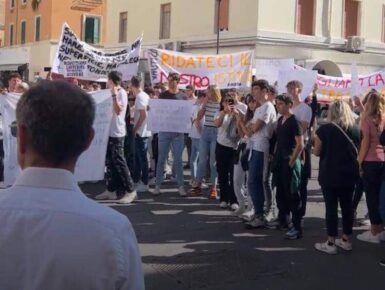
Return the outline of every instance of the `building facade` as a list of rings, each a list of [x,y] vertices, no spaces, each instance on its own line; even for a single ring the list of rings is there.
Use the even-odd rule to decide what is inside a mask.
[[[5,79],[9,71],[18,71],[23,74],[24,78],[31,81],[38,77],[44,77],[45,72],[51,65],[56,52],[57,45],[61,32],[63,23],[68,23],[75,33],[85,41],[96,46],[103,46],[105,39],[107,26],[105,25],[106,15],[106,0],[5,0],[5,46],[0,49],[0,71]]]
[[[112,48],[119,47],[135,39],[139,34],[144,33],[144,47],[160,47],[194,53],[215,54],[217,47],[217,27],[220,28],[219,51],[223,53],[250,49],[254,49],[256,59],[269,58],[294,58],[297,64],[310,69],[317,69],[321,73],[337,76],[350,72],[352,60],[357,62],[359,73],[367,73],[385,68],[385,0],[214,0],[153,0],[149,1],[129,0],[115,0],[109,2],[107,14],[108,33],[106,37],[106,46]]]
[[[4,45],[4,38],[5,20],[5,0],[0,0],[0,47]]]

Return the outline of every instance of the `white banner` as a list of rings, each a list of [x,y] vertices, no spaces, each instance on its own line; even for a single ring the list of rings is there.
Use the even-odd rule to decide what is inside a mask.
[[[112,115],[112,103],[109,89],[91,93],[96,105],[96,113],[93,127],[95,131],[95,136],[89,148],[80,156],[75,169],[75,175],[78,181],[95,181],[104,179],[105,158],[108,141],[109,132]],[[16,138],[11,135],[10,126],[16,119],[15,113],[16,105],[21,95],[19,94],[7,94],[1,97],[1,103],[3,123],[4,151],[4,182],[7,186],[12,185],[21,171],[17,161],[17,145]]]
[[[175,72],[181,75],[180,87],[184,88],[188,85],[192,85],[199,90],[205,89],[210,85],[217,85],[220,89],[239,88],[245,88],[251,86],[254,51],[246,51],[232,54],[210,55],[199,55],[183,53],[172,51],[156,49],[148,49],[147,53],[149,61],[149,66],[152,84],[167,82],[167,77],[170,72]]]
[[[278,89],[279,93],[286,93],[287,91],[286,86],[288,82],[295,80],[300,81],[303,85],[303,87],[301,95],[301,99],[303,100],[307,98],[311,93],[312,92],[317,79],[317,71],[304,70],[300,70],[292,69],[293,70],[281,71],[279,73]]]
[[[95,48],[79,39],[66,23],[64,24],[56,55],[52,67],[52,72],[63,75],[66,77],[74,77],[78,79],[103,82],[106,81],[108,73],[114,70],[121,72],[123,76],[123,80],[130,80],[132,76],[137,75],[142,38],[138,38],[132,45],[120,51],[106,52]]]
[[[150,131],[157,132],[168,132],[189,133],[191,129],[191,117],[194,109],[193,104],[195,103],[191,101],[181,100],[173,100],[155,99],[151,99],[149,103],[149,113],[148,126]]]
[[[292,70],[292,69],[294,65],[294,59],[259,59],[255,61],[255,76],[257,80],[262,79],[266,80],[272,85],[279,80],[279,71],[285,71]]]

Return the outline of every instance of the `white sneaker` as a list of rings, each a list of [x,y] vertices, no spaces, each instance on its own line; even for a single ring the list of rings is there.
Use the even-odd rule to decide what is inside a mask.
[[[230,206],[231,210],[236,211],[239,209],[239,205],[236,203],[232,203]]]
[[[328,241],[327,241],[323,243],[316,243],[314,246],[316,250],[329,254],[333,255],[337,254],[337,248],[335,244],[330,245]]]
[[[352,251],[352,243],[349,241],[345,241],[341,238],[342,239],[336,239],[335,241],[335,245],[341,248],[346,251]]]
[[[206,183],[202,182],[201,185],[201,189],[208,189],[209,187]]]
[[[96,200],[116,200],[117,198],[117,196],[115,192],[111,192],[107,190],[107,191],[104,192],[96,196],[95,197]]]
[[[187,196],[187,194],[185,190],[184,186],[180,186],[179,189],[179,194],[182,198],[183,197]]]
[[[141,181],[136,187],[136,191],[140,193],[147,192],[149,191],[149,186],[144,184]]]
[[[265,218],[267,222],[273,221],[277,219],[276,215],[275,214],[274,210],[270,210],[266,216]]]
[[[361,241],[372,243],[376,243],[377,244],[381,242],[380,239],[380,234],[375,235],[374,236],[370,230],[368,231],[366,231],[361,234],[357,235],[357,239]]]
[[[127,192],[119,201],[118,199],[118,203],[123,204],[129,204],[133,202],[136,198],[137,197],[137,193],[135,190],[131,192]]]
[[[155,186],[156,180],[156,178],[154,177],[150,179],[148,185],[151,186]]]
[[[221,202],[219,206],[221,206],[219,207],[225,209],[223,208],[227,208],[228,205],[227,202],[223,202],[225,201]]]
[[[251,210],[249,210],[243,213],[241,217],[241,218],[247,222],[248,222],[252,221],[255,217],[255,213],[253,209]]]
[[[251,228],[259,228],[265,226],[265,221],[262,219],[255,217],[257,218],[255,218],[251,221],[246,223],[247,226]]]
[[[237,211],[236,209],[233,213],[234,215],[239,217],[241,218],[244,213],[245,213],[246,209],[244,205],[239,205]]]
[[[156,186],[152,193],[152,195],[157,196],[159,196],[161,194],[160,187],[158,186]]]

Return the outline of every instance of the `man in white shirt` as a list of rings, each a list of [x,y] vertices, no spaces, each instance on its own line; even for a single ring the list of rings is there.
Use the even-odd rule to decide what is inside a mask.
[[[249,127],[250,133],[250,142],[252,151],[249,162],[249,168],[248,185],[249,193],[252,199],[255,211],[255,218],[250,222],[247,225],[254,228],[265,226],[264,209],[265,195],[263,183],[264,179],[264,173],[266,156],[269,154],[269,142],[273,133],[273,125],[276,119],[276,111],[273,104],[268,99],[268,95],[269,85],[267,81],[263,80],[259,80],[252,83],[252,94],[256,101],[260,103],[260,107],[256,109],[254,116]]]
[[[307,195],[307,189],[308,181],[311,175],[311,146],[310,137],[308,132],[312,118],[312,111],[309,105],[301,100],[301,94],[303,85],[300,81],[292,80],[287,85],[287,91],[289,95],[293,97],[293,104],[292,111],[295,116],[300,123],[304,139],[305,148],[302,154],[303,169],[301,172],[301,182],[300,186],[301,204],[301,216],[302,218],[306,215]],[[304,99],[308,96],[304,96],[303,100]]]
[[[135,200],[137,196],[124,154],[124,145],[126,133],[126,121],[125,121],[128,102],[127,92],[120,86],[122,80],[121,72],[113,71],[108,74],[107,86],[111,91],[111,95],[113,107],[113,113],[110,128],[106,159],[107,175],[107,190],[95,197],[98,200],[115,200],[119,198],[118,203],[127,204],[131,203]]]
[[[148,145],[148,138],[151,137],[151,132],[147,128],[148,123],[147,112],[149,102],[150,98],[146,93],[142,91],[141,86],[141,81],[140,77],[134,76],[131,80],[131,85],[130,89],[135,98],[134,121],[135,150],[135,157],[136,161],[134,168],[134,174],[133,178],[135,183],[137,183],[136,191],[141,192],[146,192],[149,190],[148,181],[149,183],[148,172],[148,168],[149,168],[147,156]]]
[[[95,290],[118,289],[131,290],[144,289],[143,275],[141,267],[141,260],[135,235],[132,226],[126,217],[107,207],[100,205],[89,199],[81,192],[74,175],[77,159],[89,146],[94,136],[93,125],[95,114],[95,106],[90,96],[79,88],[62,81],[42,81],[21,97],[17,105],[16,114],[17,124],[10,129],[17,138],[18,163],[23,171],[12,187],[0,192],[0,289],[20,289],[39,290],[44,289],[67,290]]]
[[[24,92],[20,89],[21,82],[22,84],[22,79],[20,74],[18,73],[12,73],[9,78],[8,83],[8,92],[11,93],[20,93]]]

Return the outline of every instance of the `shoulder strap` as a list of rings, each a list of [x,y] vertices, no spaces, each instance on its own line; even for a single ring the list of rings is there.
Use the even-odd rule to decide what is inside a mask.
[[[331,124],[332,124],[337,128],[338,128],[341,133],[343,133],[343,134],[352,146],[353,146],[354,150],[358,156],[358,150],[356,146],[352,140],[348,135],[339,125],[334,122],[331,122]]]

